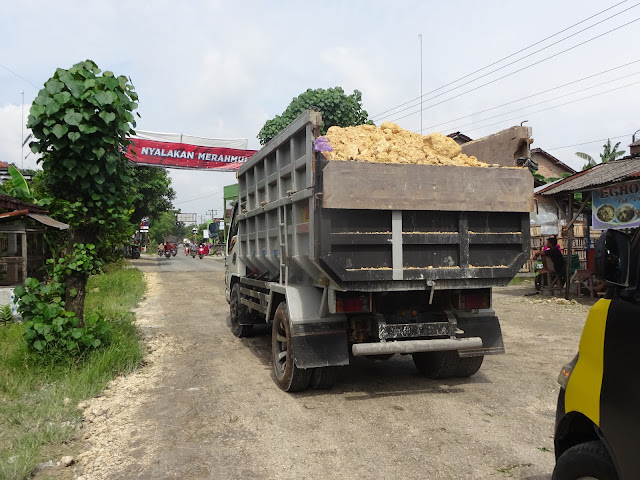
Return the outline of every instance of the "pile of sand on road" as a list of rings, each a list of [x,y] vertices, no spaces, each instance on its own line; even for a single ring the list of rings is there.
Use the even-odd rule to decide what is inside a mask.
[[[489,167],[488,164],[478,161],[476,157],[463,154],[459,145],[451,138],[438,133],[433,133],[425,136],[406,130],[391,122],[383,122],[380,128],[373,125],[364,125],[343,128],[334,126],[329,128],[326,136],[329,140],[333,151],[323,153],[328,160],[352,161],[357,160],[378,163],[411,164],[446,165],[478,167]]]

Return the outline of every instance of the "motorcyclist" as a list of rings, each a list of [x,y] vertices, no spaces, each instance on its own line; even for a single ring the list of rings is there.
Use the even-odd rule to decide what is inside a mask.
[[[161,242],[158,246],[157,251],[158,249],[158,254],[161,255],[165,249],[165,247],[164,243]]]

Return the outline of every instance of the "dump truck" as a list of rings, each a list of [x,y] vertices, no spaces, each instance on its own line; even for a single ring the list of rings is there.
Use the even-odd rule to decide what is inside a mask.
[[[507,285],[528,258],[530,241],[529,213],[533,204],[533,175],[524,167],[529,151],[530,127],[516,127],[488,151],[503,155],[488,168],[441,165],[401,164],[327,160],[326,154],[314,150],[322,125],[321,114],[307,110],[247,161],[237,172],[239,194],[233,208],[225,260],[226,297],[230,305],[230,328],[237,337],[247,337],[256,325],[271,324],[274,378],[280,388],[288,392],[330,387],[340,366],[348,365],[353,355],[384,359],[396,354],[411,354],[418,371],[428,378],[469,377],[478,371],[485,355],[505,353],[500,325],[492,306],[492,287]]]

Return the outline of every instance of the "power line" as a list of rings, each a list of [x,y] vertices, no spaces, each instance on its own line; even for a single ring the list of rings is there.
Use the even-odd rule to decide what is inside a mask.
[[[597,143],[613,139],[618,139],[632,136],[631,132],[630,134],[616,136],[603,139],[585,142],[570,145],[560,146],[561,147],[546,148],[543,150],[547,151],[556,150],[575,147],[590,144]]]
[[[533,47],[570,29],[591,19],[600,15],[605,12],[614,8],[627,1],[625,0],[624,1],[614,5],[558,32],[526,47],[518,51],[492,63],[471,73],[457,79],[429,92],[423,95],[429,95],[438,91],[446,87],[454,84],[466,78],[501,62]],[[372,120],[396,109],[420,99],[422,96],[416,98],[371,117]],[[587,28],[591,28],[629,9],[626,9],[619,13],[601,21]],[[571,37],[567,37],[559,41],[563,41]],[[583,31],[583,30],[572,35],[572,36]],[[553,44],[546,47],[547,48],[559,42]],[[634,8],[636,5],[629,8]]]
[[[637,7],[640,3],[638,3],[632,6],[568,36],[549,45],[524,56],[505,65],[439,94],[429,98],[427,100],[433,99],[455,90],[485,77],[525,59],[579,34],[631,9]],[[432,94],[481,71],[486,69],[536,45],[545,41],[594,17],[599,15],[612,8],[621,4],[619,3],[608,9],[598,13],[559,32],[517,52],[501,59],[476,71],[424,94],[423,96]],[[639,19],[633,21],[611,30],[556,54],[546,58],[525,68],[528,68],[553,57],[566,52],[625,26]],[[371,119],[373,120],[401,107],[414,102],[423,97],[421,96],[399,105],[379,114],[372,116]],[[394,112],[396,114],[414,107],[415,104],[401,110]],[[511,75],[510,74],[494,80],[497,81]],[[518,73],[523,68],[512,73]]]
[[[618,69],[640,62],[640,59],[638,60],[605,70],[595,74],[554,87],[548,89],[537,93],[533,94],[483,110],[448,121],[437,124],[431,126],[425,127],[423,131],[458,121],[470,117],[484,113],[515,103],[559,89],[563,88],[570,85],[608,73],[612,72]]]
[[[26,82],[34,87],[34,88],[38,89],[41,88],[37,86],[28,80],[12,70],[5,66],[1,64],[0,65],[0,66],[14,75]]]
[[[612,89],[568,102],[543,109],[534,112],[526,113],[527,117],[528,116],[536,114],[556,108],[592,98],[598,96],[615,91],[635,85],[640,84],[640,81]],[[490,124],[485,125],[471,129],[467,129],[466,132],[474,131],[479,129],[497,125],[504,122],[521,119],[521,115],[517,117],[514,117]],[[454,126],[453,130],[458,130],[458,128]]]
[[[595,85],[578,90],[536,103],[525,106],[517,109],[502,113],[463,125],[456,127],[456,130],[460,130],[468,126],[510,114],[533,107],[557,100],[589,90],[614,82],[633,76],[640,74],[640,72],[636,72],[624,76]],[[602,93],[607,93],[608,92],[600,92]],[[589,96],[584,98],[590,98]]]
[[[597,36],[591,38],[571,47],[544,58],[527,66],[526,66],[495,79],[454,96],[448,98],[424,108],[425,109],[431,108],[479,89],[503,79],[532,67],[583,45],[622,28],[640,20],[640,17]],[[396,121],[415,114],[418,112],[408,114],[390,121]],[[457,87],[453,89],[442,93],[430,98],[433,99],[450,92],[456,89]]]
[[[186,199],[181,200],[177,202],[173,202],[174,205],[185,203],[187,203],[205,198],[214,194],[221,192],[221,188],[217,188],[215,189],[198,195],[194,197],[189,197]]]

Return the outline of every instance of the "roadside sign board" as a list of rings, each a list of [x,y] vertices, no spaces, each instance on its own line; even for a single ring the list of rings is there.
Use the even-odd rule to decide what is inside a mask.
[[[616,229],[627,228],[632,228],[640,226],[640,181],[635,181],[612,185],[593,190],[593,203],[592,224],[594,229],[603,229],[612,228]]]
[[[197,223],[197,214],[195,213],[180,213],[176,214],[176,220],[177,222],[188,223]]]

